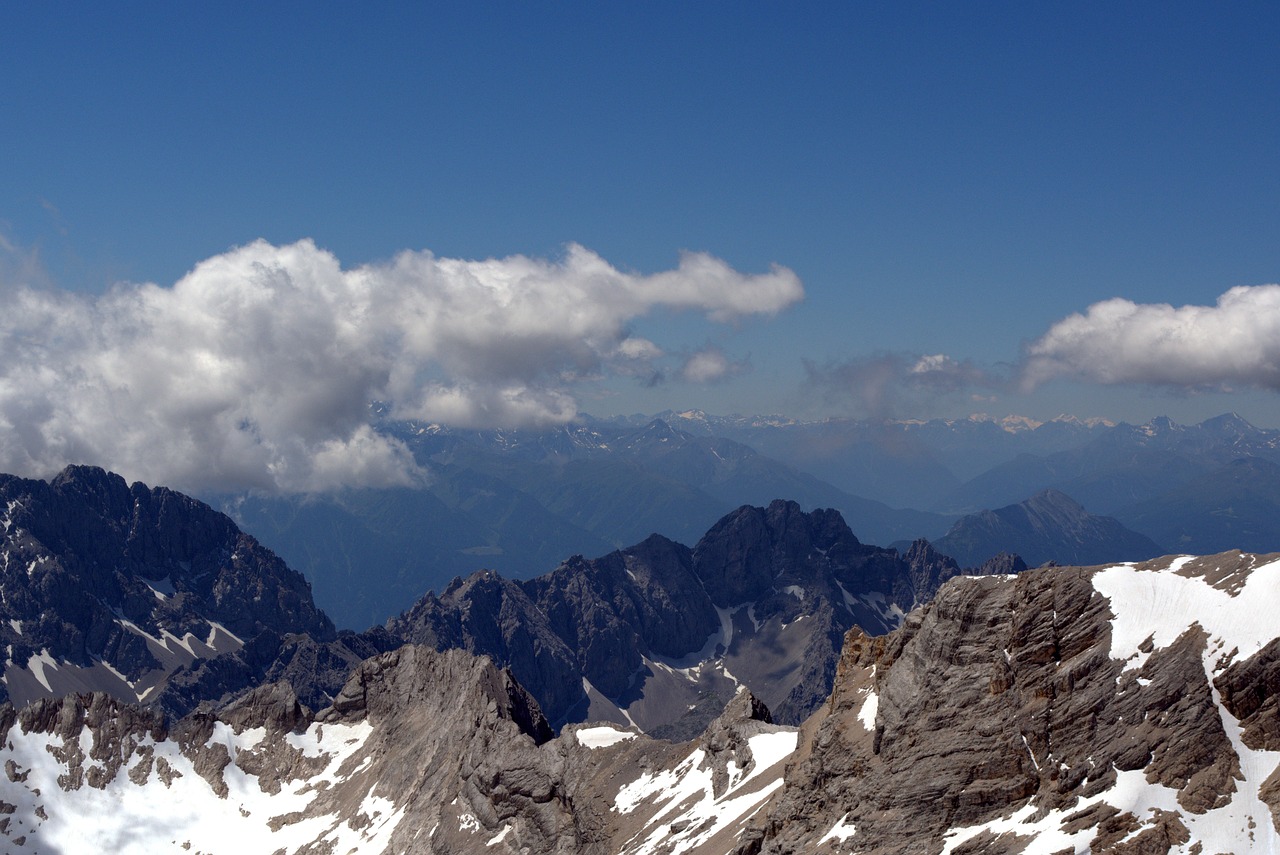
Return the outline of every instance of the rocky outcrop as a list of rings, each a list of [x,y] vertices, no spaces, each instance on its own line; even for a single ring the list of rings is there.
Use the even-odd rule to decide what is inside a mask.
[[[1231,736],[1238,726],[1251,749],[1269,745],[1275,698],[1275,641],[1228,668],[1233,638],[1254,638],[1231,621],[1198,623],[1193,601],[1159,610],[1150,624],[1141,619],[1152,600],[1169,603],[1187,595],[1202,598],[1202,608],[1248,612],[1249,601],[1228,602],[1203,572],[1189,585],[1165,559],[1140,568],[1045,568],[1016,576],[956,579],[894,633],[876,639],[854,629],[846,639],[831,699],[805,726],[799,760],[788,773],[786,788],[763,827],[748,834],[740,853],[814,851],[820,841],[866,853],[954,851],[1019,851],[1038,835],[1060,835],[1051,850],[1168,852],[1174,845],[1200,839],[1203,851],[1218,851],[1226,838],[1239,849],[1267,848],[1280,826],[1260,804],[1273,808],[1277,761],[1246,753]],[[1254,597],[1280,580],[1274,565],[1254,588]]]

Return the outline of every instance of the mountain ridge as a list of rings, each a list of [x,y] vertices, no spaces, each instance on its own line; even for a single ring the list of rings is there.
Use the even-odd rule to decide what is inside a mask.
[[[846,634],[831,695],[799,728],[773,724],[766,708],[745,689],[695,739],[675,744],[609,724],[570,725],[556,737],[513,677],[482,656],[411,646],[369,658],[353,671],[330,707],[313,713],[283,683],[259,687],[219,712],[197,712],[175,722],[97,694],[42,700],[21,710],[0,704],[0,798],[7,806],[0,833],[13,850],[49,855],[107,849],[128,854],[190,848],[216,855],[268,850],[293,855],[329,851],[640,855],[672,850],[709,855],[855,851],[874,853],[1050,851],[1189,853],[1274,850],[1280,841],[1280,731],[1274,728],[1280,643],[1269,617],[1280,605],[1280,556],[1234,553],[1101,567],[1045,567],[1010,576],[954,577],[889,635]]]

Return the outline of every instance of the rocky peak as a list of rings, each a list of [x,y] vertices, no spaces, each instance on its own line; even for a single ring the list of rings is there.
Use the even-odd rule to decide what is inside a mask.
[[[70,466],[50,482],[0,476],[0,509],[5,521],[0,537],[0,638],[10,651],[4,674],[7,695],[19,702],[98,688],[126,701],[157,700],[169,676],[198,662],[233,652],[262,634],[306,633],[326,642],[334,636],[333,624],[315,607],[307,582],[223,515],[197,501],[165,488],[152,489],[96,467]]]
[[[1000,551],[1011,551],[1023,556],[1029,564],[1036,565],[1052,560],[1062,564],[1094,564],[1108,561],[1143,560],[1163,554],[1165,550],[1145,536],[1126,528],[1114,518],[1090,514],[1081,505],[1061,491],[1046,489],[1023,502],[966,516],[955,522],[946,535],[934,542],[937,547],[967,566],[978,566]]]
[[[396,717],[403,709],[411,707],[426,716],[462,720],[474,718],[477,727],[485,720],[511,721],[538,745],[555,736],[536,702],[518,683],[508,669],[499,669],[486,657],[478,657],[461,650],[436,651],[419,645],[409,645],[364,661],[352,674],[330,708],[317,715],[320,722],[342,722],[368,718],[375,722]]]
[[[900,576],[894,591],[894,600],[905,613],[929,601],[935,594],[943,582],[961,573],[961,569],[955,560],[935,549],[927,540],[919,539],[912,543],[903,557],[908,569],[905,578]]]
[[[605,720],[637,726],[665,738],[690,738],[703,730],[742,685],[750,686],[785,724],[797,724],[827,697],[842,634],[855,623],[880,634],[897,625],[906,611],[930,598],[944,580],[960,572],[955,563],[921,540],[901,556],[896,551],[861,544],[836,510],[803,511],[796,502],[776,501],[765,507],[744,506],[721,519],[692,550],[658,535],[599,558],[571,557],[548,574],[514,583],[487,571],[453,581],[438,598],[430,594],[387,626],[390,635],[438,649],[457,647],[488,656],[512,669],[554,723]]]
[[[1199,425],[1201,429],[1213,435],[1231,439],[1237,439],[1256,436],[1262,433],[1259,429],[1235,412],[1229,412],[1206,420]]]
[[[831,510],[820,510],[807,515],[796,502],[775,500],[766,508],[744,506],[723,518],[701,539],[693,551],[694,567],[716,606],[726,607],[760,598],[773,587],[778,576],[797,569],[816,551],[826,552],[838,546],[856,547],[859,543],[838,513]]]
[[[978,568],[975,575],[1013,575],[1028,570],[1028,565],[1019,555],[1002,551],[986,561]]]

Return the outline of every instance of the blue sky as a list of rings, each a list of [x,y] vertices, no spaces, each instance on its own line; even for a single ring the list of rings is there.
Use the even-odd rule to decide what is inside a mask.
[[[782,265],[802,282],[803,300],[709,321],[712,306],[659,303],[617,317],[622,336],[653,343],[664,356],[645,373],[592,366],[554,381],[580,410],[602,414],[699,406],[712,411],[914,416],[1063,412],[1140,421],[1165,412],[1187,422],[1233,408],[1260,424],[1280,425],[1268,325],[1239,333],[1249,364],[1199,370],[1194,348],[1266,313],[1262,292],[1247,293],[1237,313],[1165,313],[1152,307],[1213,306],[1230,288],[1280,282],[1280,6],[1262,3],[1204,4],[272,4],[7,5],[0,13],[0,111],[5,129],[0,171],[0,270],[8,295],[21,284],[91,300],[113,287],[171,286],[199,263],[261,239],[278,248],[308,238],[346,269],[387,263],[406,249],[445,259],[501,259],[520,254],[558,264],[577,243],[623,274],[650,275],[677,268],[682,250],[708,254],[748,278]],[[1080,342],[1168,340],[1171,329],[1190,330],[1189,370],[1158,371],[1127,354],[1082,353]],[[1113,297],[1133,304],[1133,320],[1046,344],[1056,323]],[[691,355],[720,357],[712,383],[689,382]],[[938,355],[952,368],[920,384],[919,357]],[[1032,384],[1026,347],[1044,344]],[[418,370],[448,377],[438,360]]]

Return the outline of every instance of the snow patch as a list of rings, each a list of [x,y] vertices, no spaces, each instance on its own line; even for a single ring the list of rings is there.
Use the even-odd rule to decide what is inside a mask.
[[[1179,557],[1166,571],[1143,571],[1131,566],[1115,566],[1097,572],[1093,578],[1093,587],[1110,601],[1113,614],[1111,656],[1126,662],[1125,670],[1140,669],[1149,655],[1137,649],[1150,636],[1155,650],[1168,646],[1197,622],[1208,636],[1209,648],[1238,649],[1240,659],[1250,657],[1277,636],[1276,614],[1280,613],[1280,561],[1255,568],[1236,597],[1200,579],[1178,575],[1176,571],[1191,558]]]
[[[592,749],[609,747],[618,743],[632,739],[637,735],[633,732],[626,731],[607,726],[598,726],[596,727],[584,728],[574,731],[574,736],[582,746]]]
[[[47,649],[43,649],[40,653],[29,658],[27,668],[41,685],[43,685],[46,691],[52,691],[50,681],[45,672],[46,668],[57,671],[57,663]]]
[[[337,852],[384,851],[402,815],[390,801],[369,794],[359,806],[360,822],[347,823],[335,814],[303,815],[318,795],[317,777],[285,782],[275,795],[264,792],[257,777],[232,763],[220,772],[227,794],[219,796],[174,742],[143,738],[126,766],[103,785],[64,790],[69,765],[57,757],[71,754],[75,762],[91,763],[86,756],[94,738],[89,727],[65,742],[58,736],[14,727],[8,732],[5,755],[18,774],[0,777],[0,799],[17,807],[5,831],[8,841],[25,835],[27,852],[110,852],[125,855],[197,851],[218,855],[314,849]],[[305,735],[290,735],[290,742],[300,741],[320,755],[330,753],[320,778],[335,781],[345,754],[362,743],[368,726],[330,725],[322,735],[314,725]],[[235,753],[252,750],[263,738],[255,729],[236,734],[223,724],[216,726],[210,744],[222,744]]]
[[[848,815],[846,812],[818,842],[819,846],[830,841],[842,842],[853,836],[856,832],[856,826],[851,823],[846,823]]]
[[[869,690],[869,694],[859,711],[857,718],[867,731],[874,731],[876,717],[878,710],[878,694],[873,690]]]
[[[167,576],[158,580],[142,580],[146,583],[158,600],[165,601],[172,597],[177,592],[169,576]]]

